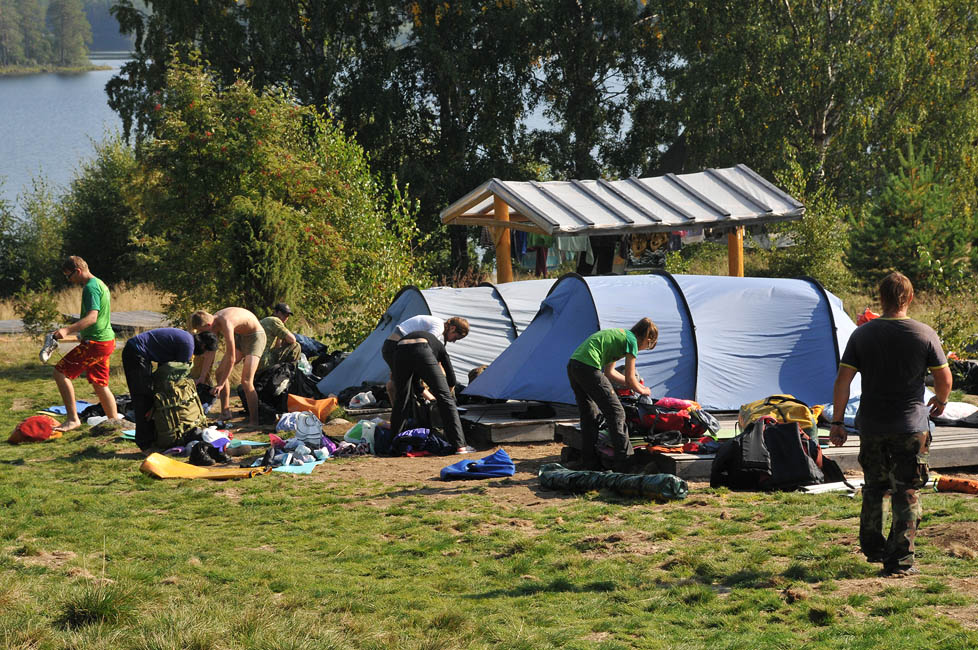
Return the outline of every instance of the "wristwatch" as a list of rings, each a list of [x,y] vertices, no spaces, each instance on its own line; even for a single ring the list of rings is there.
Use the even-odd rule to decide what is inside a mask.
[[[844,422],[842,421],[832,421],[831,424],[831,426],[844,426]]]

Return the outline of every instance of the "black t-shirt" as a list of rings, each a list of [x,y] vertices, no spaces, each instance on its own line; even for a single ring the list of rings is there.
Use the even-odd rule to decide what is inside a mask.
[[[914,433],[928,430],[929,409],[924,402],[924,378],[927,371],[947,366],[947,360],[936,332],[929,326],[909,318],[877,318],[858,327],[851,335],[840,363],[861,373],[862,393],[856,424],[861,434],[900,433]]]
[[[430,332],[418,330],[411,332],[403,337],[402,341],[408,339],[424,339],[426,340],[436,359],[442,366],[445,372],[447,383],[449,387],[454,387],[456,383],[455,373],[449,356],[445,347],[440,338]]]

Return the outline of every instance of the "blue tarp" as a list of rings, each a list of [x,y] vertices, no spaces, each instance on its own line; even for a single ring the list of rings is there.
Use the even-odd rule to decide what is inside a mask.
[[[840,300],[812,280],[657,274],[584,278],[575,274],[564,275],[553,287],[530,326],[463,392],[493,398],[575,403],[566,374],[566,363],[575,348],[591,333],[604,328],[629,328],[641,318],[650,316],[660,330],[656,349],[639,353],[637,368],[654,397],[670,396],[697,400],[707,410],[735,410],[745,403],[770,395],[788,393],[810,404],[830,402],[840,354],[856,326],[844,311]],[[860,392],[858,377],[852,388],[854,396]]]
[[[456,315],[469,320],[470,332],[466,338],[446,345],[460,385],[468,384],[467,374],[473,368],[490,363],[527,327],[555,280],[530,280],[495,286],[491,285],[463,288],[438,287],[421,290],[412,286],[402,289],[382,317],[374,331],[344,360],[317,384],[323,394],[338,393],[349,386],[358,386],[365,382],[381,384],[388,380],[389,370],[381,356],[381,345],[398,324],[416,315],[432,315],[445,320]]]
[[[468,459],[457,462],[442,469],[440,474],[441,480],[466,479],[481,479],[507,477],[515,475],[515,465],[506,451],[501,448],[492,454],[481,459]]]

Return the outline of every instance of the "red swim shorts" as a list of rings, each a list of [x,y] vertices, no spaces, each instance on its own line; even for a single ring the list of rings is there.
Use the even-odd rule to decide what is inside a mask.
[[[69,379],[73,380],[85,372],[89,383],[98,386],[107,386],[109,381],[109,361],[115,347],[115,340],[108,341],[83,341],[66,355],[56,364],[55,369]]]

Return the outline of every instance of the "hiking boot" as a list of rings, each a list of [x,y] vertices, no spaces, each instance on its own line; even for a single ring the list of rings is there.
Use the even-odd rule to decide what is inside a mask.
[[[917,575],[920,573],[919,569],[915,566],[911,566],[907,567],[896,567],[888,568],[884,567],[879,573],[880,577],[891,578],[899,578]]]
[[[198,466],[214,466],[215,461],[210,455],[206,449],[211,446],[204,443],[197,443],[192,448],[189,457],[189,463]]]
[[[58,343],[53,336],[53,332],[46,335],[42,348],[39,353],[39,359],[41,363],[45,363],[49,360],[53,353],[58,347]]]
[[[222,464],[230,462],[231,458],[222,450],[207,443],[200,443],[206,445],[206,453],[215,461]]]

